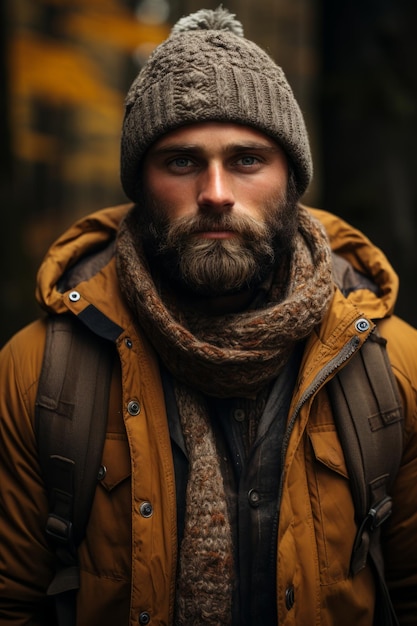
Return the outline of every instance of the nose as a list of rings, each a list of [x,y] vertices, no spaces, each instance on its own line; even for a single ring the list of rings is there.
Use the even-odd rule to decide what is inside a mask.
[[[231,209],[235,202],[230,179],[222,164],[210,164],[202,173],[199,182],[198,194],[197,201],[199,208],[214,211],[222,211]]]

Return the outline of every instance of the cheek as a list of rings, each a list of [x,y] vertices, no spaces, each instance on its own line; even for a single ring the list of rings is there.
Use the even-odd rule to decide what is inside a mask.
[[[246,192],[240,193],[239,202],[240,209],[249,214],[254,218],[263,221],[271,216],[271,211],[275,213],[285,200],[286,192],[286,181],[281,187],[276,184],[270,184],[258,185],[253,189],[247,189]]]
[[[168,180],[161,178],[158,182],[148,181],[148,196],[153,206],[157,206],[160,213],[170,220],[189,215],[194,214],[196,210],[196,204],[190,184],[182,184],[177,181]]]
[[[190,196],[192,192],[190,182],[179,176],[178,177],[167,175],[162,169],[149,166],[144,169],[144,185],[149,195],[154,198],[159,203],[165,203],[167,204],[178,203],[186,197]]]
[[[149,196],[161,207],[165,210],[167,214],[175,213],[183,211],[185,207],[191,203],[193,198],[192,191],[189,184],[183,184],[179,181],[171,178],[165,178],[162,176],[157,179],[148,180],[147,188]]]

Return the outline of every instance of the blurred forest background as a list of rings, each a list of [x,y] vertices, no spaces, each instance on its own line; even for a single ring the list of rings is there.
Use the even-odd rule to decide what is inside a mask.
[[[119,182],[119,142],[125,92],[154,46],[167,37],[172,24],[183,15],[201,8],[216,8],[217,0],[2,0],[0,22],[0,194],[2,228],[0,288],[0,343],[40,313],[33,298],[37,268],[50,243],[74,220],[103,207],[126,201]],[[414,0],[229,0],[222,3],[242,21],[247,36],[266,49],[283,68],[306,116],[315,162],[315,179],[304,201],[339,214],[367,234],[387,254],[400,277],[400,298],[396,312],[417,327],[417,300],[415,296],[417,211],[417,40],[415,32],[417,4]]]

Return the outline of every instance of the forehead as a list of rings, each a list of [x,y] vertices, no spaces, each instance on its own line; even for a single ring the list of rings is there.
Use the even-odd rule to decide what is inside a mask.
[[[201,122],[180,127],[173,130],[160,137],[151,147],[149,153],[171,145],[197,145],[202,147],[210,145],[214,143],[226,144],[247,145],[257,144],[272,148],[279,148],[278,144],[270,137],[261,131],[248,126],[225,122]]]

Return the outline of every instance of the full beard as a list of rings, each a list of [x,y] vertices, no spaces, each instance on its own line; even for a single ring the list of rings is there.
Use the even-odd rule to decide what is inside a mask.
[[[180,288],[200,296],[216,297],[254,289],[260,285],[274,268],[287,269],[297,226],[298,213],[295,195],[289,183],[285,198],[269,198],[264,207],[265,220],[260,221],[245,215],[237,215],[233,212],[216,214],[208,212],[201,212],[191,217],[187,216],[170,221],[165,217],[168,207],[157,203],[151,197],[144,197],[138,212],[145,252],[153,268],[158,270],[161,276]],[[215,239],[201,238],[196,234],[208,231],[231,231],[233,235],[227,238]]]

